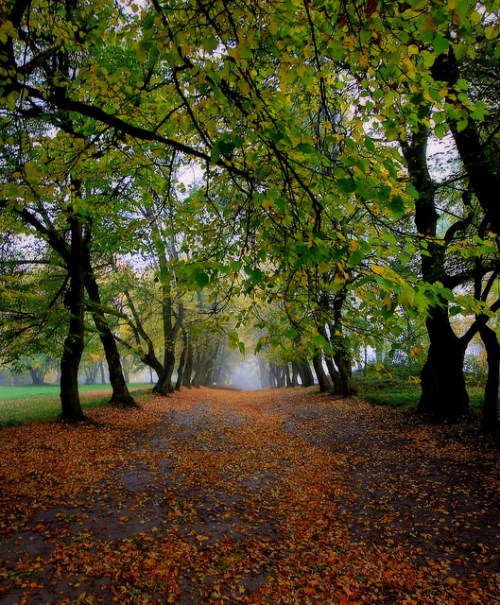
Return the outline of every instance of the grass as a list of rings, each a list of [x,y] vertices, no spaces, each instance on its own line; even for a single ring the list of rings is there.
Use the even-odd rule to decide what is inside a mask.
[[[54,419],[60,415],[61,408],[58,385],[47,385],[37,386],[33,385],[16,387],[6,386],[0,386],[0,426],[13,425],[36,421]],[[110,385],[80,385],[80,396],[83,408],[106,406],[112,391]],[[136,396],[150,390],[153,386],[146,384],[139,385],[128,385],[132,395]]]
[[[57,418],[60,413],[59,385],[44,385],[38,386],[0,387],[0,426]],[[354,380],[360,397],[373,404],[389,406],[400,409],[416,409],[420,395],[420,385],[417,381],[406,378],[384,376],[380,377],[372,375],[365,376],[358,374]],[[82,408],[97,407],[106,405],[112,390],[109,385],[80,385]],[[471,411],[476,414],[480,415],[483,398],[483,389],[476,386],[468,387]],[[142,394],[151,389],[152,384],[128,385],[134,396]]]
[[[0,386],[0,404],[5,400],[11,400],[23,398],[29,398],[52,395],[58,396],[60,391],[60,386],[57,384],[45,384],[43,385],[7,386]],[[97,385],[80,385],[79,389],[81,394],[82,393],[101,391],[105,393],[111,393],[110,384],[99,384]]]
[[[414,383],[407,379],[391,378],[387,376],[379,377],[372,375],[365,376],[361,375],[356,375],[354,379],[355,384],[358,390],[358,396],[371,403],[378,405],[386,405],[402,409],[411,409],[417,406],[420,394],[420,388],[418,383]]]
[[[394,407],[400,409],[416,409],[420,396],[420,384],[418,379],[403,378],[396,376],[391,377],[387,376],[379,377],[372,375],[364,376],[359,374],[353,379],[358,390],[358,396],[363,399],[376,405],[381,405]],[[484,394],[483,388],[478,386],[468,386],[468,391],[470,398],[470,407],[472,413],[480,415],[481,411]]]

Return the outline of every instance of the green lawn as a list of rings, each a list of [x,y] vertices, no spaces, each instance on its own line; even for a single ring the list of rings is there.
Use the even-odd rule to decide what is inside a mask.
[[[420,386],[418,381],[394,377],[392,378],[386,377],[364,376],[359,374],[353,379],[358,390],[358,396],[363,399],[376,405],[387,405],[402,409],[413,409],[417,406],[420,396]],[[472,412],[479,414],[483,403],[484,391],[483,387],[473,386],[469,386],[468,391],[470,398],[470,406]]]
[[[0,386],[0,426],[56,418],[60,413],[59,385],[45,385],[41,386]],[[81,402],[83,408],[102,406],[106,404],[112,391],[110,385],[80,385]],[[152,385],[146,384],[128,385],[133,395],[151,391]]]

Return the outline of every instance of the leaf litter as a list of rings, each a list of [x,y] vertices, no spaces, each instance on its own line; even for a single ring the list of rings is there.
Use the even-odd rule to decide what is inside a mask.
[[[358,400],[340,400],[300,389],[249,392],[217,391],[203,388],[182,391],[169,398],[147,398],[141,410],[120,411],[106,408],[89,410],[93,422],[72,426],[48,421],[0,430],[0,604],[5,605],[120,603],[124,604],[171,603],[336,604],[361,603],[454,605],[499,602],[499,479],[498,450],[462,425],[427,426],[409,415],[374,407]]]

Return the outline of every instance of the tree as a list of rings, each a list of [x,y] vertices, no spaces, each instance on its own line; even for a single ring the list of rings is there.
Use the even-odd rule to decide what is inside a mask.
[[[10,67],[17,59],[12,47],[13,40],[10,34],[2,44],[1,57],[7,72],[4,96],[14,95],[10,118],[21,124],[20,137],[5,127],[5,150],[15,148],[14,166],[7,180],[14,185],[5,184],[2,205],[4,212],[10,210],[48,242],[65,262],[68,273],[68,291],[65,300],[67,304],[69,332],[64,344],[61,362],[61,396],[63,417],[70,420],[84,419],[78,395],[78,369],[83,349],[84,319],[84,288],[88,290],[92,305],[92,314],[96,322],[105,349],[113,387],[113,403],[124,406],[135,405],[124,382],[117,350],[105,318],[99,308],[99,295],[89,256],[89,246],[92,235],[92,218],[85,210],[86,184],[83,180],[82,164],[69,158],[82,156],[86,159],[81,142],[90,140],[81,132],[76,133],[81,124],[74,121],[67,111],[55,111],[48,104],[43,108],[25,99],[16,100],[15,86],[9,76]],[[72,51],[56,42],[49,52],[35,47],[51,43],[39,28],[41,24],[35,19],[26,26],[32,26],[30,42],[33,52],[41,52],[43,66],[36,61],[34,66],[27,67],[25,85],[31,76],[36,81],[42,70],[44,79],[63,78],[68,82],[75,78],[76,68],[80,62]],[[11,20],[7,22],[10,28],[21,27],[23,13],[30,3],[16,3],[4,7]],[[66,13],[59,25],[67,31],[68,23],[75,14],[75,5],[68,1],[65,5]],[[67,239],[58,230],[60,225],[53,213],[59,210],[68,224]],[[63,100],[67,94],[64,87],[58,87],[58,97]],[[62,186],[56,185],[54,177],[58,173]],[[37,9],[33,12],[43,20],[45,16]],[[46,119],[52,127],[52,132],[46,126]],[[6,160],[5,165],[10,166],[13,161]],[[52,177],[47,176],[49,164]],[[73,167],[67,167],[73,161]]]
[[[415,220],[421,256],[422,275],[425,281],[436,286],[428,311],[427,324],[430,340],[429,356],[422,373],[422,395],[419,410],[445,416],[457,416],[468,410],[468,399],[462,370],[465,347],[476,327],[459,338],[454,334],[449,321],[449,305],[454,299],[452,292],[458,285],[474,278],[473,271],[450,271],[449,263],[451,243],[461,235],[469,237],[472,225],[480,235],[483,216],[491,224],[497,224],[490,198],[485,195],[484,182],[496,188],[490,154],[479,148],[477,129],[487,110],[485,103],[479,103],[466,94],[467,82],[459,77],[459,65],[491,53],[490,43],[496,36],[491,13],[494,3],[484,3],[483,14],[473,2],[452,6],[436,0],[422,10],[420,6],[381,3],[368,5],[362,22],[356,12],[345,9],[342,19],[351,37],[352,45],[346,45],[346,58],[353,76],[367,99],[360,106],[360,111],[382,125],[381,130],[387,141],[400,140],[412,184],[417,192],[415,203]],[[436,202],[436,187],[429,173],[426,154],[427,140],[432,129],[442,138],[448,126],[451,130],[482,212],[480,216],[466,188],[463,207],[455,206],[459,218],[442,237],[439,231],[440,216]],[[478,162],[471,161],[474,152]],[[445,290],[438,291],[444,283]]]
[[[45,378],[49,370],[51,370],[54,366],[55,359],[47,354],[36,354],[31,356],[23,356],[18,358],[10,364],[10,370],[16,374],[20,374],[24,372],[28,372],[31,378],[33,385],[45,385]]]
[[[480,128],[486,107],[466,94],[464,57],[494,58],[493,44],[497,29],[492,2],[399,2],[330,2],[317,5],[297,0],[253,3],[148,2],[126,19],[110,1],[101,7],[114,26],[106,29],[95,15],[94,1],[78,6],[69,1],[50,20],[59,36],[45,36],[50,17],[43,2],[28,13],[28,2],[10,0],[2,9],[8,23],[0,41],[0,68],[4,77],[1,94],[7,106],[22,107],[24,115],[62,127],[70,121],[74,139],[94,143],[103,139],[131,160],[129,178],[134,180],[137,166],[186,165],[190,159],[203,166],[203,193],[190,198],[194,227],[180,222],[189,235],[184,253],[191,255],[184,276],[193,286],[214,288],[219,281],[229,297],[242,293],[255,298],[254,310],[265,296],[281,301],[289,295],[303,328],[299,332],[321,375],[321,354],[326,353],[333,379],[347,395],[353,392],[349,377],[355,340],[355,317],[360,308],[389,323],[401,304],[426,314],[431,346],[423,377],[422,409],[452,416],[467,411],[467,393],[461,379],[462,349],[449,330],[449,310],[460,305],[466,313],[478,314],[474,329],[478,331],[496,309],[470,296],[464,303],[457,288],[480,276],[484,281],[491,266],[483,263],[480,270],[457,249],[459,234],[469,243],[483,220],[497,233],[498,213],[482,182],[498,185],[491,152],[482,146]],[[475,197],[472,203],[449,201],[459,218],[441,235],[435,195],[424,157],[428,129],[439,135],[452,131]],[[164,347],[159,390],[170,390],[177,331],[171,299],[180,272],[171,272],[170,247],[178,244],[179,226],[163,230],[161,215],[152,209],[152,231],[162,296]],[[399,224],[414,212],[423,286],[393,259],[404,251],[393,238]],[[148,199],[171,203],[172,168],[148,184],[139,178],[138,188]],[[378,263],[376,238],[389,244],[389,253]],[[439,367],[445,355],[455,360],[444,368],[451,380],[441,379]],[[441,405],[445,391],[452,394],[453,405]],[[87,220],[81,205],[72,215]],[[448,265],[459,258],[460,267],[455,273]],[[466,147],[476,150],[475,164]],[[179,220],[178,207],[169,218]],[[233,276],[238,287],[226,284]],[[138,337],[144,338],[134,317]],[[284,279],[274,281],[275,270]],[[352,226],[342,219],[353,216]],[[83,175],[69,172],[77,181]],[[407,169],[411,184],[403,178]]]

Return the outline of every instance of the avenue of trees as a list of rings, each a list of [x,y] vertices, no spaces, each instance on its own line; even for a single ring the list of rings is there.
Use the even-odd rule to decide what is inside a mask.
[[[497,331],[500,216],[498,38],[498,0],[442,0],[260,0],[253,2],[218,0],[122,0],[5,0],[0,7],[0,319],[0,355],[6,364],[34,354],[59,359],[62,409],[65,419],[83,419],[78,393],[78,373],[85,350],[103,350],[113,390],[112,403],[124,407],[136,405],[127,388],[120,355],[133,356],[157,375],[156,393],[167,394],[177,387],[224,382],[234,352],[255,352],[266,386],[320,383],[320,390],[353,395],[352,368],[368,349],[422,362],[420,412],[446,418],[462,416],[470,409],[463,365],[469,345],[480,338],[488,356],[482,428],[498,429],[497,411],[500,353]]]

